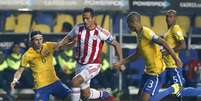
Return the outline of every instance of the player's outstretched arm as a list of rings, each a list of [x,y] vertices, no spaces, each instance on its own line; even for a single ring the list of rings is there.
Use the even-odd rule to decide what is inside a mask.
[[[66,48],[69,47],[67,48],[74,46],[74,45],[76,42],[75,38],[70,38],[67,34],[61,41],[57,42],[56,47],[55,49],[58,50],[65,48]]]
[[[120,62],[123,58],[122,53],[122,49],[119,43],[115,40],[113,40],[111,44],[114,48],[116,53],[117,53],[117,55]]]
[[[24,68],[20,68],[15,72],[13,80],[10,85],[12,89],[14,89],[16,85],[17,82],[18,84],[19,79],[20,79],[22,74],[25,69]]]
[[[118,61],[118,62],[113,64],[113,67],[119,70],[121,70],[121,66],[130,62],[133,61],[137,60],[140,56],[141,56],[138,48],[137,48],[135,53],[132,54],[125,58],[120,61]]]
[[[173,49],[169,47],[169,45],[161,38],[157,38],[159,39],[155,42],[163,46],[168,53],[172,56],[175,61],[175,62],[178,67],[182,67],[182,65],[183,65],[181,61],[176,55]]]
[[[138,59],[141,55],[138,47],[136,48],[136,52],[130,55],[124,59],[123,64],[126,64],[132,61],[134,61]]]
[[[175,52],[177,52],[181,50],[186,48],[186,45],[185,40],[179,40],[181,41],[177,41],[177,44],[175,48],[174,49]]]

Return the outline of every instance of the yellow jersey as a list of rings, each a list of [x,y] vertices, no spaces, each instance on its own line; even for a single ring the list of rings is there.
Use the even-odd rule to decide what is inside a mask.
[[[175,25],[171,27],[170,27],[166,33],[164,34],[164,38],[168,45],[172,48],[178,47],[176,46],[178,41],[180,41],[184,40],[183,33],[183,32],[179,25]],[[177,67],[174,60],[170,55],[165,55],[167,56],[163,56],[165,63],[168,69],[169,68],[175,68]],[[177,56],[178,57],[179,57],[179,53],[177,52],[175,52]]]
[[[33,75],[35,85],[34,89],[37,89],[48,85],[52,83],[53,83],[58,80],[58,77],[56,75],[53,64],[53,56],[55,44],[52,42],[47,42],[43,44],[41,52],[38,52],[33,49],[34,48],[29,48],[22,57],[21,62],[21,67],[25,68],[29,68],[30,67],[33,73],[32,75]],[[41,55],[42,52],[47,50],[49,54],[45,57]]]
[[[152,30],[148,28],[143,26],[143,29],[141,33],[137,35],[138,42],[138,46],[140,54],[142,55],[145,60],[145,65],[146,65],[145,69],[145,73],[153,75],[158,75],[162,73],[165,69],[165,67],[166,67],[162,57],[162,53],[160,51],[160,46],[153,41],[157,40],[159,38]]]

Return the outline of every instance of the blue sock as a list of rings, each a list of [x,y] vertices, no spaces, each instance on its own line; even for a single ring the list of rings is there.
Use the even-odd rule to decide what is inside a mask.
[[[163,98],[173,93],[174,92],[174,88],[170,87],[167,88],[163,91],[159,92],[153,96],[151,96],[150,101],[159,101]]]
[[[201,88],[199,88],[187,87],[188,88],[183,88],[180,93],[180,96],[201,96]]]

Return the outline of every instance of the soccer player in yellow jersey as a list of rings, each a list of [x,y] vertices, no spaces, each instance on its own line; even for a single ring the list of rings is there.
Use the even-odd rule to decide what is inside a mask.
[[[176,55],[174,52],[167,44],[164,40],[159,37],[150,29],[146,27],[141,25],[141,21],[140,14],[136,12],[132,12],[128,14],[127,19],[128,26],[131,30],[136,32],[137,34],[138,45],[137,46],[136,53],[133,54],[129,56],[121,61],[117,62],[118,63],[113,64],[113,67],[117,69],[121,69],[121,65],[126,64],[137,59],[142,56],[145,60],[146,67],[145,68],[145,72],[142,78],[142,79],[139,91],[138,93],[140,97],[140,101],[154,101],[151,96],[155,96],[158,92],[159,80],[159,76],[165,69],[165,64],[162,58],[162,54],[160,51],[160,46],[158,45],[162,45],[173,58],[177,66],[182,66],[182,63],[179,58],[178,59]],[[172,91],[171,93],[175,90],[173,86],[172,89],[171,87]]]
[[[172,84],[176,84],[176,83],[180,85],[180,92],[177,93],[177,95],[180,99],[179,100],[181,101],[182,96],[200,96],[201,94],[201,89],[189,87],[185,88],[183,88],[184,81],[185,81],[183,76],[182,73],[182,67],[177,66],[174,60],[167,52],[162,50],[163,54],[163,58],[165,62],[166,66],[165,77],[165,81],[168,83]],[[185,41],[183,36],[183,32],[179,25],[177,24],[176,23],[176,11],[174,10],[168,10],[166,14],[166,22],[168,27],[168,31],[165,33],[163,37],[164,39],[167,43],[175,52],[177,56],[178,58],[179,56],[179,51],[186,48],[186,46]]]
[[[20,79],[21,75],[25,69],[29,68],[32,70],[34,79],[35,86],[34,89],[36,94],[35,95],[35,101],[49,101],[49,95],[51,94],[63,100],[66,98],[71,91],[68,87],[63,84],[56,75],[53,64],[53,56],[54,50],[58,48],[57,45],[59,43],[55,42],[43,42],[43,36],[40,31],[33,31],[31,34],[32,47],[31,47],[26,51],[22,57],[20,65],[20,67],[17,71],[14,76],[14,78],[11,84],[11,88],[15,89],[14,88],[19,79]]]
[[[186,48],[186,46],[185,41],[183,36],[183,32],[179,25],[176,24],[176,11],[174,10],[168,10],[166,14],[166,22],[168,27],[168,31],[165,33],[163,37],[164,39],[167,43],[175,52],[177,56],[178,58],[179,56],[179,51]],[[171,56],[164,51],[162,49],[163,54],[163,58],[167,67],[166,68],[165,77],[165,81],[168,83],[172,84],[177,83],[182,87],[184,82],[184,79],[182,75],[182,68],[177,66],[175,63],[175,62]]]

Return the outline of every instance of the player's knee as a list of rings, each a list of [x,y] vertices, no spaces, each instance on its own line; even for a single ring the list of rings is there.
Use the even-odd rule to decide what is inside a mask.
[[[81,83],[80,82],[79,80],[75,79],[74,78],[71,82],[71,86],[74,87],[79,87]]]
[[[140,99],[140,101],[149,101],[149,100],[151,96],[150,94],[143,93]]]
[[[74,77],[71,82],[71,86],[74,87],[80,87],[81,83],[83,82],[83,78],[79,75],[79,76]]]
[[[90,96],[90,91],[85,91],[81,93],[83,98],[84,99],[88,99]]]

